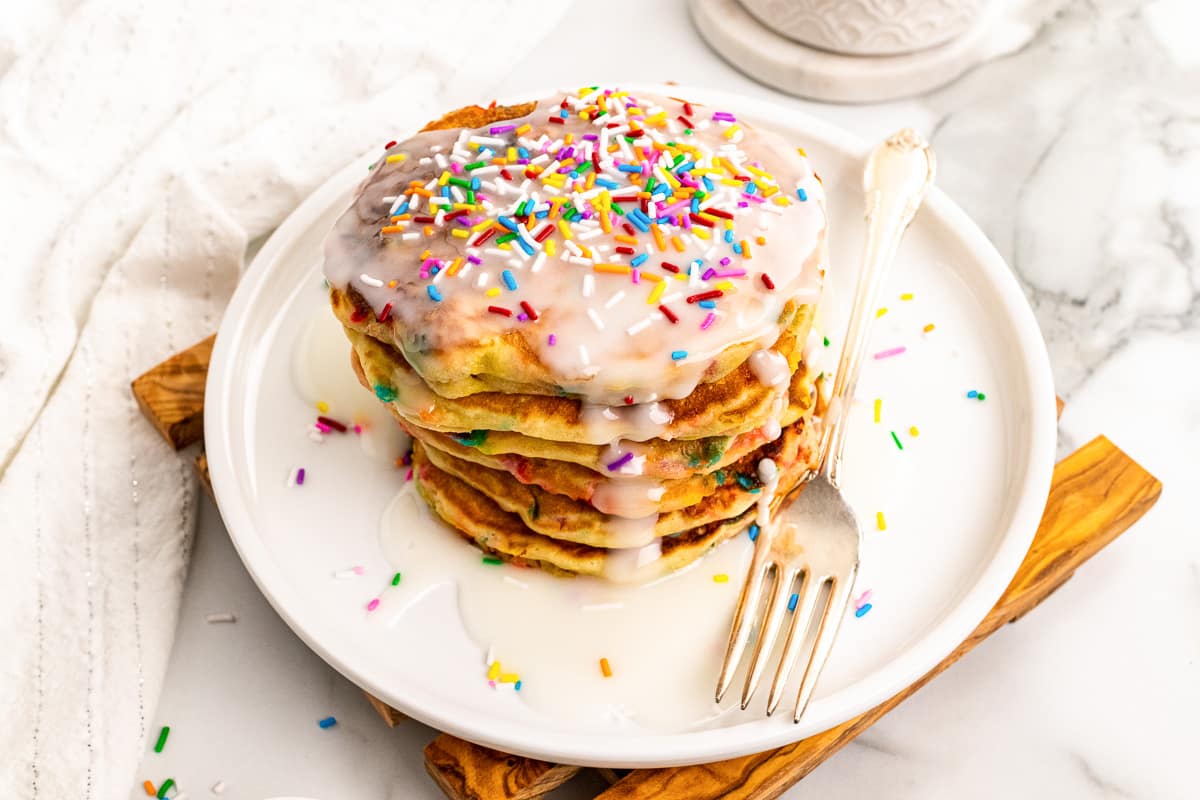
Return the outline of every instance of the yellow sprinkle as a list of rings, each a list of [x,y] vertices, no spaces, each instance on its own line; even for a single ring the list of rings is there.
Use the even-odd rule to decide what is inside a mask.
[[[727,583],[729,579],[728,575],[724,573],[721,573],[713,575],[713,581],[716,583]]]
[[[501,673],[498,677],[499,682],[504,683],[516,683],[519,679],[519,675],[514,673]]]
[[[501,663],[498,661],[494,661],[489,667],[487,674],[488,680],[495,680],[499,675],[501,671]]]
[[[470,231],[475,232],[493,225],[496,221],[492,219],[485,219],[485,220],[471,227]]]
[[[876,313],[876,317],[879,318],[885,315],[889,310],[885,307],[880,307]]]
[[[884,512],[878,511],[876,515],[876,522],[878,530],[883,531],[887,529],[886,521],[885,519]]]
[[[772,199],[772,202],[780,206],[787,206],[791,204],[791,200],[786,196],[781,193]]]
[[[927,333],[932,332],[935,328],[934,324],[931,323],[924,326],[923,332]]]
[[[581,245],[580,248],[583,257],[589,259],[593,257],[592,251],[588,248]]]
[[[466,229],[456,228],[451,231],[452,236],[459,238],[468,238],[470,234]]]
[[[762,189],[762,196],[765,198],[769,198],[776,194],[780,189],[776,186],[767,186]]]
[[[902,293],[900,296],[900,300],[905,301],[910,301],[914,298],[912,293]]]
[[[406,160],[407,156],[406,154],[401,153],[399,154],[394,154],[386,156],[386,163],[397,163]]]
[[[518,135],[523,135],[531,130],[531,125],[527,124],[524,124],[516,129],[515,133]]]
[[[709,233],[705,229],[701,227],[694,227],[692,230],[693,235],[695,235],[702,239],[706,240],[711,238]]]
[[[915,438],[919,436],[919,429],[915,426],[911,426],[909,430],[910,435]]]
[[[608,263],[598,263],[593,265],[593,270],[599,273],[628,275],[631,271],[631,267],[624,265]]]
[[[329,412],[329,405],[324,401],[320,401],[315,405],[318,411],[323,414]]]
[[[498,249],[508,251],[512,249],[510,241],[504,243],[496,245]]]
[[[573,234],[569,225],[566,220],[559,219],[557,225],[563,237],[568,240],[573,239]]]
[[[724,138],[731,139],[741,130],[739,125],[735,124],[726,129],[726,130],[723,134]]]
[[[807,158],[807,154],[805,150],[802,148],[797,147],[797,152],[803,157]]]
[[[730,178],[724,178],[720,180],[720,184],[742,188],[744,186],[743,182]]]
[[[734,285],[731,280],[725,279],[715,284],[713,288],[726,292],[734,290]]]
[[[447,185],[448,181],[452,174],[448,171],[443,171],[443,173],[439,176],[438,183],[439,186],[443,186]]]
[[[554,257],[556,254],[556,243],[554,239],[549,239],[545,241],[545,251],[549,257]]]
[[[462,257],[456,257],[449,268],[447,270],[448,275],[453,276],[457,273],[465,261]]]
[[[602,675],[606,678],[612,677],[612,670],[609,662],[607,658],[600,658],[599,664]]]
[[[657,305],[667,285],[666,281],[662,281],[655,284],[655,285],[647,299],[647,305]]]
[[[874,400],[874,422],[878,424],[881,422],[881,418],[882,400],[878,398]]]
[[[494,297],[500,295],[500,289],[497,287],[492,287],[485,291],[488,297]]]
[[[513,147],[508,147],[506,153],[506,158],[508,162],[515,162],[518,158],[517,150]]]

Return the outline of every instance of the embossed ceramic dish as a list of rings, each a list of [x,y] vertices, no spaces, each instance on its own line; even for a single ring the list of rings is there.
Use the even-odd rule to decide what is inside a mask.
[[[1055,433],[1053,392],[1045,349],[1031,312],[1005,263],[971,220],[941,192],[932,192],[904,242],[885,293],[888,309],[874,326],[878,352],[906,350],[867,365],[849,425],[847,491],[862,516],[880,523],[866,538],[859,590],[871,589],[871,613],[848,620],[802,724],[735,713],[720,716],[701,729],[632,727],[618,720],[548,713],[511,692],[499,694],[480,678],[481,652],[459,623],[454,591],[432,591],[403,627],[383,628],[364,612],[364,603],[391,569],[381,552],[378,523],[403,477],[392,468],[364,463],[360,449],[347,439],[316,446],[303,434],[314,413],[291,382],[292,355],[308,321],[328,302],[320,281],[321,240],[370,161],[364,156],[305,200],[263,247],[235,295],[218,335],[206,397],[206,443],[214,489],[232,540],[261,590],[292,629],[341,673],[397,708],[439,729],[507,751],[564,763],[635,767],[702,762],[768,749],[838,724],[903,689],[949,653],[985,615],[1010,580],[1032,540],[1052,475]],[[838,309],[846,306],[862,235],[860,177],[866,145],[834,127],[767,103],[700,90],[659,87],[662,91],[730,109],[805,146],[825,182],[831,216],[831,288],[825,302],[826,330],[839,331]],[[362,565],[368,581],[333,580],[330,574],[350,564]],[[309,467],[302,492],[286,479],[298,467]],[[723,637],[726,620],[693,619],[689,625],[716,625]],[[664,676],[679,665],[661,664]]]

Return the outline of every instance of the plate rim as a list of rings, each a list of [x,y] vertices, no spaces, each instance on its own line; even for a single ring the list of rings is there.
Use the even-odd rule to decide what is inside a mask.
[[[293,632],[322,659],[350,681],[413,718],[441,731],[516,755],[579,765],[646,768],[709,762],[775,748],[835,726],[875,706],[911,685],[957,647],[989,612],[1008,585],[1032,543],[1048,496],[1055,459],[1057,416],[1049,356],[1032,310],[1009,266],[984,233],[965,211],[936,186],[931,189],[921,213],[936,215],[959,236],[1002,314],[1015,330],[1016,363],[1024,370],[1030,393],[1025,406],[1029,412],[1024,477],[1010,490],[1018,494],[1008,527],[981,573],[952,610],[878,673],[821,699],[824,704],[843,709],[815,725],[747,725],[696,731],[626,735],[557,732],[539,741],[534,726],[521,722],[483,731],[411,696],[405,697],[369,679],[321,639],[333,639],[317,625],[309,626],[289,610],[302,601],[273,562],[262,538],[246,533],[254,529],[253,515],[237,481],[232,448],[227,446],[229,411],[226,404],[253,296],[282,253],[329,204],[329,200],[362,178],[363,155],[332,175],[301,202],[275,230],[249,264],[222,317],[208,373],[205,395],[205,444],[216,504],[238,555],[261,593]],[[863,139],[833,124],[765,98],[739,96],[729,92],[674,85],[621,84],[632,90],[676,95],[737,109],[748,117],[781,120],[849,153],[865,154],[869,147]],[[520,92],[522,98],[545,96],[553,92]]]

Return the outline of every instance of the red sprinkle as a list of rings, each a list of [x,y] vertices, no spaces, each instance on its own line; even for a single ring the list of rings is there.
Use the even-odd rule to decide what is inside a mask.
[[[686,302],[690,304],[706,300],[719,298],[723,296],[723,291],[719,290],[712,290],[692,295],[686,298]]]
[[[512,181],[512,176],[506,168],[502,168],[499,173],[505,180]]]
[[[344,433],[347,431],[347,426],[331,418],[323,416],[317,416],[317,422],[323,424],[339,432]]]
[[[634,398],[631,396],[625,396],[624,398],[624,402],[626,405],[630,405],[634,404]]]
[[[398,143],[394,140],[393,140],[389,142],[384,146],[385,150],[393,147]]]
[[[528,302],[523,300],[520,305],[530,320],[535,322],[538,318],[538,315],[532,306]]]
[[[392,307],[392,303],[388,302],[379,313],[376,320],[381,323],[387,322],[391,315]]]
[[[678,323],[678,318],[676,314],[670,310],[667,306],[661,304],[657,307],[672,324]]]
[[[446,213],[443,219],[446,221],[452,220],[466,215],[469,213],[466,209],[459,209],[447,214]]]
[[[689,116],[694,115],[694,110],[690,103],[684,100],[683,104],[684,113]]]
[[[663,261],[661,265],[663,269],[667,270],[673,273],[680,273],[680,267],[672,263]]]
[[[628,255],[632,255],[637,251],[632,247],[623,245],[615,248],[615,252]]]
[[[766,272],[760,274],[760,278],[762,282],[767,289],[772,291],[776,289],[774,282]]]
[[[490,227],[480,234],[473,243],[473,246],[478,247],[488,241],[491,237],[495,235],[496,230],[494,227]]]
[[[726,211],[710,207],[705,212],[724,219],[734,219],[733,214]]]
[[[417,215],[412,218],[415,223],[427,224],[432,223],[436,220],[433,216],[425,215]]]
[[[716,226],[714,222],[703,217],[696,213],[689,213],[689,217],[693,223],[702,225],[711,228]]]
[[[535,241],[542,242],[552,234],[555,226],[551,223],[548,223],[545,227],[538,232],[534,237]]]
[[[506,308],[493,305],[489,305],[487,310],[492,313],[495,313],[507,317],[512,317],[512,311]]]
[[[636,236],[637,232],[635,228],[628,222],[622,223],[622,228],[631,236]]]
[[[694,129],[695,127],[691,120],[684,116],[681,115],[676,118],[686,127],[690,129]]]
[[[561,125],[565,125],[565,120],[558,116],[552,116],[547,120],[551,123]]]

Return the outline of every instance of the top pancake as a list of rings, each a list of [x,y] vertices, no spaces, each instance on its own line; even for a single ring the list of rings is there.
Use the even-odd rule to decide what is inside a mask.
[[[572,395],[599,405],[687,398],[701,385],[721,381],[757,349],[770,346],[818,296],[825,225],[823,193],[804,156],[773,133],[679,100],[587,90],[510,108],[462,108],[385,152],[326,241],[325,268],[336,313],[348,327],[393,346],[435,394],[450,398],[493,392],[527,395]]]

